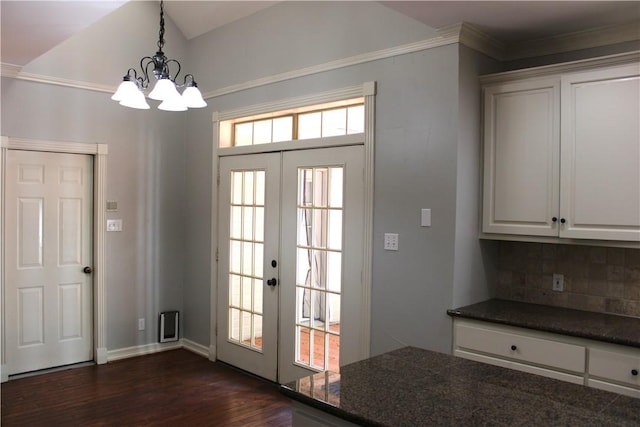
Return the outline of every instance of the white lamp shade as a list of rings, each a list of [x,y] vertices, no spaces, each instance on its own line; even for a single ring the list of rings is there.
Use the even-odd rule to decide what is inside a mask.
[[[168,78],[164,78],[157,81],[152,91],[149,95],[150,100],[151,99],[163,101],[175,96],[179,96],[180,95],[176,88],[175,84]]]
[[[137,92],[139,92],[137,85],[133,81],[124,81],[120,83],[116,92],[112,95],[111,99],[118,102],[123,100],[134,97]]]
[[[188,108],[202,108],[207,106],[207,104],[204,100],[198,88],[194,86],[188,86],[184,91],[182,95],[182,99]]]
[[[171,96],[163,101],[158,107],[158,109],[166,111],[186,111],[187,107],[185,103],[180,95],[176,89],[175,95]]]
[[[146,101],[144,94],[136,88],[135,93],[131,93],[128,97],[120,101],[120,105],[136,109],[150,109],[150,107]]]

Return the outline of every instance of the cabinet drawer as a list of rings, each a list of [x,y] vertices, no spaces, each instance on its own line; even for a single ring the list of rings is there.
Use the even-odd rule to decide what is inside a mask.
[[[636,354],[608,351],[592,348],[589,352],[589,375],[637,387],[640,387],[640,351]]]
[[[455,331],[456,347],[525,362],[576,372],[585,373],[585,361],[586,351],[585,347],[505,332],[460,324],[456,324]]]

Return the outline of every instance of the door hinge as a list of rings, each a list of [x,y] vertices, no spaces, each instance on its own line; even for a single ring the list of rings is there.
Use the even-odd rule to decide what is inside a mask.
[[[216,249],[215,258],[216,264],[219,260],[219,249]]]
[[[218,187],[220,184],[220,172],[218,171],[216,179],[217,185]]]

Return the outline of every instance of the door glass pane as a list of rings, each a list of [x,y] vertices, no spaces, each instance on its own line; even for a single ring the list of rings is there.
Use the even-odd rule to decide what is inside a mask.
[[[329,206],[336,208],[341,208],[343,201],[343,167],[333,167],[329,169],[330,188],[329,195]]]
[[[329,217],[327,227],[327,246],[329,249],[340,250],[342,246],[342,209],[332,209],[328,211]]]
[[[229,283],[230,289],[229,288],[230,296],[230,306],[239,307],[241,302],[240,303],[241,287],[241,277],[237,275],[233,274],[230,277],[230,285]]]
[[[260,170],[252,171],[231,171],[231,189],[232,201],[230,215],[230,226],[229,293],[229,322],[228,341],[258,351],[262,351],[262,316],[263,304],[264,228],[265,172]]]
[[[342,234],[343,202],[342,198],[343,176],[341,167],[318,167],[310,169],[298,168],[297,245],[296,270],[296,329],[295,362],[307,368],[317,370],[339,370],[340,310],[340,301],[342,266]]]
[[[256,171],[255,177],[256,181],[255,186],[255,198],[256,196],[255,202],[256,206],[264,206],[265,202],[265,171]]]
[[[231,216],[230,220],[231,222],[230,233],[230,237],[238,239],[242,237],[242,208],[238,206],[231,206]]]

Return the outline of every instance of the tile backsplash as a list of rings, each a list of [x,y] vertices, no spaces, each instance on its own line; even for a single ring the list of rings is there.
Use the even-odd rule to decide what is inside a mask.
[[[640,317],[640,249],[615,248],[502,241],[499,245],[497,284],[497,298],[599,312]],[[552,278],[554,273],[564,275],[564,292],[552,291]]]

